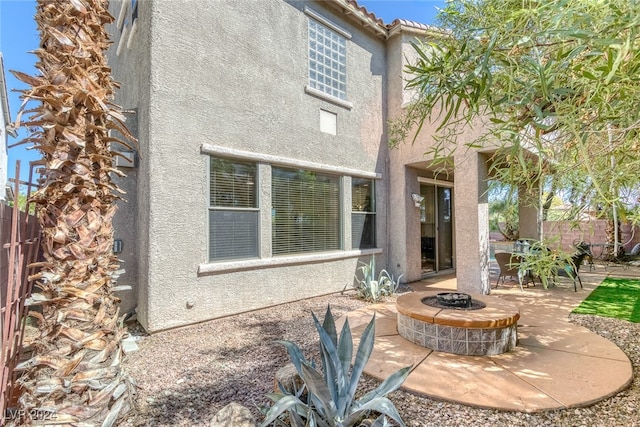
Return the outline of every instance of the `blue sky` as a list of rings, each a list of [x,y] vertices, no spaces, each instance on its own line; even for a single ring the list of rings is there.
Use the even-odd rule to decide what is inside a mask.
[[[11,89],[26,88],[26,85],[16,79],[8,70],[16,70],[30,74],[37,74],[34,66],[36,56],[27,52],[37,48],[39,41],[39,37],[33,17],[35,13],[35,1],[29,0],[0,0],[0,50],[3,56],[9,98],[11,118],[15,120],[21,103],[20,94]],[[24,145],[8,149],[8,174],[10,178],[15,176],[15,163],[16,159],[21,159],[21,179],[26,180],[28,176],[28,163],[41,157],[35,150],[26,150]],[[17,139],[9,137],[8,144],[14,144],[27,136],[26,130],[20,128]]]
[[[13,77],[9,70],[17,70],[31,75],[36,74],[35,64],[36,60],[35,55],[26,53],[37,48],[39,41],[39,37],[33,17],[35,13],[35,0],[0,0],[0,50],[3,55],[9,95],[11,117],[14,121],[21,104],[18,93],[11,90],[25,88],[24,84]],[[433,24],[437,12],[436,7],[444,7],[445,0],[360,0],[359,4],[366,7],[369,11],[373,12],[387,24],[398,18],[408,19],[428,24]],[[39,158],[39,154],[34,150],[27,150],[28,145],[22,145],[9,149],[9,162],[8,173],[9,177],[14,177],[16,159],[21,159],[21,179],[26,180],[28,171],[28,163]],[[14,144],[26,137],[28,132],[21,128],[17,139],[9,138],[9,145]],[[195,1],[216,1],[214,0],[191,0]]]
[[[427,24],[435,24],[435,17],[437,13],[437,8],[444,8],[446,0],[358,0],[359,5],[366,7],[371,12],[373,12],[387,24],[398,18],[411,20]]]

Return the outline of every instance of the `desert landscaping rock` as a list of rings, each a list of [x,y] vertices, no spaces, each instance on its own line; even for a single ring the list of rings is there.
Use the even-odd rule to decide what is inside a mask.
[[[349,295],[330,295],[278,306],[147,336],[138,330],[132,333],[143,336],[137,341],[139,350],[126,356],[125,367],[138,384],[136,407],[123,426],[208,426],[221,409],[233,401],[246,406],[259,424],[264,418],[258,407],[269,403],[264,394],[273,392],[275,373],[290,362],[285,348],[273,341],[285,339],[297,343],[308,358],[313,357],[319,364],[317,336],[311,316],[312,311],[321,319],[329,303],[336,318],[367,304]],[[595,332],[615,343],[628,355],[634,365],[634,380],[629,388],[590,407],[534,413],[503,412],[438,401],[399,390],[389,395],[408,427],[472,426],[476,427],[549,426],[627,427],[640,425],[640,325],[619,320],[583,315],[571,315],[570,320]],[[365,376],[361,381],[361,393],[371,390],[380,382]]]
[[[249,409],[235,402],[232,402],[219,411],[211,422],[209,427],[255,427],[255,420]]]
[[[279,369],[276,373],[274,381],[274,392],[279,393],[281,392],[280,387],[281,386],[287,391],[291,393],[295,393],[302,388],[304,383],[298,373],[293,363],[288,363],[288,364]]]

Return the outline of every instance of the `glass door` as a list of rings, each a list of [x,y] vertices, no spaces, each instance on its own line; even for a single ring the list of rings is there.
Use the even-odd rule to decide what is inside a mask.
[[[450,269],[453,268],[453,238],[452,215],[452,189],[448,187],[437,187],[437,209],[438,213],[437,220],[437,252],[438,270]]]
[[[421,234],[421,266],[422,274],[427,274],[453,268],[453,237],[452,188],[447,186],[440,186],[436,184],[420,183],[420,194],[423,198],[420,208]]]
[[[435,192],[435,186],[429,185],[421,184],[420,189],[420,194],[423,199],[421,203],[421,266],[423,274],[436,271],[436,258],[435,245],[436,237]]]

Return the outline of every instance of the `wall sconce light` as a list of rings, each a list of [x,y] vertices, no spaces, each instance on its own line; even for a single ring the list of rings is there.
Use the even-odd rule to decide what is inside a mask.
[[[412,193],[412,198],[414,202],[415,207],[420,207],[422,202],[424,201],[424,197],[419,195],[420,194]]]

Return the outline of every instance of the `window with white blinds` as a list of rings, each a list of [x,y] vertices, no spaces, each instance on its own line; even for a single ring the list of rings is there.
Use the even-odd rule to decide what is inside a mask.
[[[209,219],[209,261],[216,261],[253,258],[258,257],[258,222],[259,214],[256,191],[257,187],[257,169],[255,163],[247,162],[241,162],[215,157],[210,157],[210,196]]]
[[[352,236],[352,248],[357,249],[376,248],[376,221],[375,192],[374,181],[370,179],[356,178],[352,178],[352,222],[351,226]]]
[[[341,249],[340,186],[340,177],[309,171],[273,167],[272,172],[272,254],[278,255],[327,251]]]

